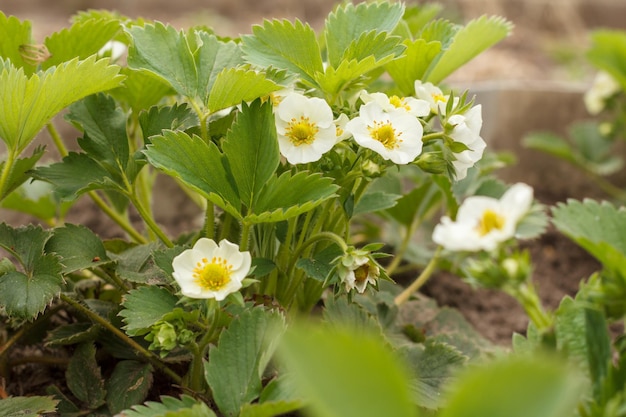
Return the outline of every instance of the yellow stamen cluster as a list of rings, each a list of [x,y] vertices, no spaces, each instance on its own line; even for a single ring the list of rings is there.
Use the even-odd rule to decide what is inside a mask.
[[[394,96],[389,97],[390,104],[397,108],[401,108],[407,111],[411,111],[411,108],[406,102],[403,98],[398,97],[397,95],[392,95]]]
[[[390,150],[395,149],[399,146],[398,143],[402,142],[399,137],[401,136],[402,132],[397,133],[393,127],[390,122],[384,122],[374,122],[374,126],[368,126],[368,130],[372,138],[382,143],[385,148]]]
[[[230,276],[232,271],[232,265],[228,264],[227,260],[223,259],[220,257],[213,257],[210,263],[206,258],[202,258],[201,263],[199,261],[193,271],[193,276],[197,284],[205,290],[217,291],[225,287],[231,280]]]
[[[483,215],[476,227],[476,229],[480,236],[484,236],[486,235],[495,229],[500,230],[504,227],[505,222],[505,218],[497,213],[489,209],[484,211]]]
[[[316,124],[312,123],[308,117],[302,116],[298,119],[292,118],[285,131],[285,134],[296,147],[304,144],[311,144],[315,139],[315,137],[319,130]]]
[[[431,95],[434,101],[437,102],[445,102],[447,101],[445,96],[441,94],[433,93]]]

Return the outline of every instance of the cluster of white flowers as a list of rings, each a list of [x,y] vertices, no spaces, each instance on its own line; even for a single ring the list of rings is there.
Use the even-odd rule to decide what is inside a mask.
[[[275,95],[275,116],[280,152],[290,164],[301,164],[317,161],[337,143],[351,136],[361,146],[377,153],[384,159],[400,165],[412,163],[422,152],[424,131],[423,124],[428,116],[435,115],[445,118],[450,97],[433,84],[415,81],[415,97],[405,97],[391,96],[379,92],[373,93],[362,92],[359,97],[362,103],[357,116],[348,121],[348,115],[342,114],[335,120],[331,108],[326,101],[320,98],[306,96],[293,90],[286,90]],[[482,124],[481,106],[477,105],[462,114],[453,114],[445,120],[450,131],[449,135],[454,141],[464,144],[467,149],[454,154],[453,164],[457,180],[465,177],[468,169],[481,159],[486,145],[480,135]],[[457,106],[459,98],[453,97],[453,108]]]

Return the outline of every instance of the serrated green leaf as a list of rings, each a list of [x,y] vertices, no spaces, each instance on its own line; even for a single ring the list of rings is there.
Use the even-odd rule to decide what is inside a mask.
[[[387,61],[390,56],[395,58],[401,55],[405,51],[405,46],[400,43],[402,39],[397,36],[392,36],[385,32],[378,32],[375,30],[362,34],[351,43],[345,51],[341,61],[351,60],[361,61],[371,56],[375,58],[376,62]]]
[[[307,275],[309,277],[318,281],[323,282],[327,279],[334,267],[332,261],[343,254],[343,252],[339,246],[333,244],[317,253],[311,258],[302,258],[297,261],[296,266],[304,271]]]
[[[152,142],[144,152],[151,164],[173,177],[179,179],[188,186],[202,195],[237,218],[242,217],[239,212],[241,204],[239,197],[232,183],[232,177],[223,164],[222,154],[214,143],[207,144],[200,138],[196,136],[190,136],[183,132],[164,131],[163,135],[153,137]]]
[[[45,342],[47,346],[60,346],[71,345],[86,342],[94,341],[99,332],[99,327],[91,323],[81,322],[79,323],[73,323],[65,325],[62,325],[48,332]]]
[[[365,193],[357,203],[352,214],[355,215],[365,213],[369,213],[378,211],[388,209],[396,205],[397,201],[401,198],[401,195],[382,192],[373,192],[369,193]]]
[[[404,7],[402,3],[381,2],[379,3],[361,3],[357,5],[349,3],[339,7],[327,17],[324,30],[329,63],[333,68],[338,68],[344,59],[345,53],[353,42],[365,34],[372,32],[391,32],[396,26],[404,14]]]
[[[161,403],[152,401],[147,402],[143,405],[132,406],[132,410],[125,410],[120,413],[120,417],[165,417],[169,416],[176,417],[180,417],[193,415],[195,417],[215,417],[215,415],[204,403],[200,403],[192,397],[184,395],[179,399],[168,396],[161,396]],[[188,414],[194,407],[196,413],[200,412],[205,414]]]
[[[252,29],[253,35],[242,36],[242,49],[248,62],[261,67],[272,67],[285,69],[312,84],[315,73],[323,71],[323,67],[320,49],[314,30],[308,25],[296,19],[295,23],[285,20],[265,20],[263,25],[255,25]]]
[[[131,247],[118,254],[111,254],[110,257],[118,264],[116,270],[117,274],[122,278],[132,282],[152,285],[165,284],[171,281],[170,274],[165,273],[160,267],[156,266],[152,254],[158,247],[158,243],[152,242],[147,244],[139,245]]]
[[[225,416],[238,416],[243,405],[249,403],[258,397],[261,392],[261,377],[275,349],[275,339],[283,330],[285,325],[283,318],[279,313],[267,311],[261,308],[256,308],[246,311],[232,321],[230,325],[221,333],[217,346],[212,348],[209,353],[209,360],[205,366],[205,375],[219,409]]]
[[[129,145],[126,130],[126,115],[116,104],[112,97],[101,94],[96,94],[70,105],[66,119],[81,127],[85,135],[79,142],[80,146],[92,158],[114,175],[120,173],[121,176],[126,170],[129,160]]]
[[[592,45],[587,53],[587,57],[592,64],[598,68],[607,72],[622,86],[622,89],[626,90],[626,34],[622,31],[605,29],[594,31],[591,36]]]
[[[106,394],[100,368],[95,358],[96,350],[93,344],[89,343],[85,343],[78,346],[75,350],[68,365],[66,373],[67,385],[76,398],[85,403],[89,408],[94,409],[105,403],[105,398]]]
[[[33,152],[33,153],[30,157],[17,159],[13,165],[13,169],[10,171],[9,176],[6,181],[7,185],[5,188],[5,193],[0,195],[0,203],[13,191],[28,180],[30,176],[28,173],[35,165],[44,153],[44,148],[38,146]],[[2,161],[0,164],[0,173],[4,168],[6,161]]]
[[[0,57],[7,59],[15,66],[19,68],[23,68],[26,74],[31,75],[35,69],[35,66],[26,62],[20,52],[21,45],[28,45],[32,43],[31,30],[31,22],[27,20],[21,21],[16,16],[7,16],[0,10]]]
[[[324,305],[325,307],[323,314],[325,321],[331,325],[349,329],[353,332],[381,336],[383,335],[380,323],[361,306],[359,304],[348,301],[346,298],[332,298],[325,301]]]
[[[415,91],[414,84],[416,80],[421,80],[424,76],[426,71],[431,64],[441,51],[441,43],[437,41],[433,41],[429,42],[423,39],[417,39],[413,41],[407,39],[402,43],[407,47],[402,56],[386,64],[385,68],[400,90],[406,96],[414,95]]]
[[[492,16],[492,17],[483,16],[469,22],[463,27],[457,31],[452,42],[443,52],[439,58],[429,70],[424,81],[428,81],[434,84],[438,84],[453,72],[485,50],[489,48],[505,38],[509,35],[512,29],[512,24],[504,18]]]
[[[169,248],[162,250],[156,250],[152,252],[152,257],[154,260],[155,265],[165,272],[166,274],[171,275],[173,272],[173,267],[172,265],[173,259],[185,250],[185,248],[181,246],[174,246],[176,247]]]
[[[267,103],[263,104],[260,100],[256,100],[249,106],[244,103],[241,110],[223,142],[222,149],[229,163],[230,171],[236,184],[239,196],[244,205],[254,211],[254,204],[261,190],[273,175],[280,163],[280,155],[276,133],[275,121],[271,105]]]
[[[121,25],[120,21],[109,19],[90,19],[74,23],[71,27],[54,33],[45,39],[44,43],[50,54],[49,58],[42,62],[42,67],[44,70],[75,58],[85,59],[92,55],[96,54],[106,43],[114,38],[121,29]]]
[[[98,60],[93,56],[83,61],[75,59],[41,73],[27,77],[22,69],[11,68],[2,70],[0,74],[0,113],[4,115],[0,120],[0,137],[7,145],[9,149],[14,149],[19,153],[28,146],[30,142],[51,118],[70,104],[87,96],[116,87],[121,83],[123,76],[118,75],[120,67],[108,65],[108,59]]]
[[[581,246],[602,263],[605,268],[626,272],[626,236],[623,232],[626,228],[626,209],[618,208],[607,202],[600,203],[586,198],[583,202],[568,200],[567,204],[560,203],[552,209],[553,223],[558,229]]]
[[[109,411],[114,415],[131,406],[140,403],[144,401],[153,382],[152,365],[136,361],[126,360],[117,363],[110,377],[107,382],[107,393],[106,400]]]
[[[146,70],[134,70],[124,66],[121,71],[122,75],[126,76],[123,85],[108,92],[118,100],[128,104],[136,114],[137,113],[158,104],[164,97],[176,94],[171,85],[161,78]]]
[[[312,415],[325,416],[360,417],[379,417],[383,416],[410,417],[417,415],[417,410],[411,399],[407,376],[398,359],[385,345],[381,339],[366,333],[355,333],[342,328],[326,328],[301,325],[293,327],[286,333],[279,352],[285,367],[293,378],[293,382],[304,397],[312,411]]]
[[[59,401],[47,396],[30,396],[28,397],[12,397],[0,399],[0,415],[7,417],[39,417],[43,414],[57,412],[56,407]]]
[[[172,106],[153,106],[146,110],[142,110],[139,116],[139,121],[144,139],[144,143],[149,143],[149,137],[162,134],[164,130],[185,130],[185,127],[192,124],[197,124],[197,119],[193,114],[190,108],[185,104],[176,104]]]
[[[273,81],[266,78],[264,74],[256,71],[250,70],[231,68],[227,68],[218,74],[216,78],[208,99],[208,107],[211,113],[245,102],[250,102],[260,97],[264,97],[268,95],[272,92],[282,88]]]
[[[426,3],[422,4],[415,4],[407,5],[402,20],[408,25],[410,35],[415,35],[420,32],[423,27],[429,22],[433,20],[443,9],[443,5],[436,3]]]
[[[427,339],[425,345],[405,345],[399,349],[399,354],[411,369],[413,377],[410,385],[417,405],[430,409],[439,409],[442,405],[441,391],[445,390],[445,386],[451,379],[456,371],[466,362],[467,358],[451,345]]]
[[[255,212],[247,215],[244,220],[253,223],[272,222],[281,221],[311,210],[334,195],[339,187],[332,183],[333,180],[316,173],[313,174],[303,171],[293,176],[288,171],[277,177],[272,177],[258,195],[258,199],[254,203]]]
[[[32,173],[32,176],[37,179],[48,182],[54,185],[55,192],[58,197],[65,200],[75,200],[79,195],[92,190],[99,189],[119,190],[119,185],[117,185],[109,172],[84,153],[80,153],[70,152],[67,156],[63,158],[63,162],[50,165],[37,167]]]
[[[65,274],[80,270],[94,267],[111,262],[101,241],[93,232],[84,226],[78,225],[66,224],[64,227],[56,228],[52,236],[46,244],[45,249],[47,253],[53,253],[60,257],[60,261],[63,266],[63,271]]]
[[[443,50],[447,49],[450,44],[453,40],[455,35],[461,27],[461,26],[445,19],[437,19],[424,26],[420,32],[418,38],[424,40],[429,43],[432,42],[439,42]]]
[[[582,386],[579,379],[560,362],[554,358],[539,357],[527,358],[508,357],[479,368],[471,368],[456,380],[452,387],[444,408],[439,415],[443,417],[499,417],[503,416],[514,417],[560,417],[571,416],[579,399]]]
[[[122,304],[124,308],[117,314],[123,318],[126,325],[124,329],[128,335],[133,336],[141,335],[147,333],[152,325],[162,319],[163,315],[167,314],[173,311],[178,301],[177,297],[170,293],[167,289],[155,286],[145,286],[131,291],[125,295]]]

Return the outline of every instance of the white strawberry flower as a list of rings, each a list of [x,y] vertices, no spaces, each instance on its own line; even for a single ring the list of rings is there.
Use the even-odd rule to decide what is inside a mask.
[[[346,254],[341,260],[337,270],[339,276],[347,293],[354,289],[359,293],[364,293],[368,284],[375,286],[380,275],[380,269],[375,263],[371,261],[369,257],[359,253],[358,250],[353,253]]]
[[[456,159],[452,163],[455,169],[456,179],[460,180],[466,177],[468,169],[482,158],[486,144],[480,135],[482,124],[481,104],[473,107],[464,114],[459,114],[449,117],[448,124],[455,126],[448,135],[456,142],[463,143],[469,149],[454,154]]]
[[[128,48],[124,43],[117,41],[108,41],[97,53],[98,56],[110,56],[112,61],[116,61],[120,58],[126,53]]]
[[[508,189],[500,199],[483,196],[473,196],[466,199],[459,208],[455,222],[446,216],[441,219],[441,223],[436,226],[433,232],[433,241],[448,250],[455,251],[476,251],[485,250],[490,251],[496,249],[499,244],[514,237],[518,223],[530,209],[533,201],[533,190],[529,185],[518,183]]]
[[[611,75],[604,71],[599,71],[594,78],[591,88],[584,94],[584,103],[589,113],[593,115],[599,114],[604,109],[606,102],[606,100],[621,90],[621,86]]]
[[[444,95],[441,89],[429,82],[423,84],[420,80],[416,80],[414,84],[415,92],[416,97],[427,102],[430,107],[430,111],[434,114],[446,115],[446,109],[450,96],[448,95]],[[458,102],[458,97],[455,97],[453,103],[455,107]]]
[[[386,160],[390,160],[397,164],[407,164],[414,161],[416,157],[420,155],[422,148],[423,127],[418,119],[405,111],[396,109],[386,112],[377,101],[372,101],[361,106],[359,112],[359,116],[349,121],[346,126],[346,130],[350,132],[357,143],[380,154]]]
[[[230,294],[239,290],[242,286],[242,282],[249,272],[251,267],[251,257],[249,252],[240,252],[238,246],[226,240],[221,240],[219,244],[209,238],[201,238],[194,244],[193,248],[184,251],[173,259],[172,265],[174,270],[173,277],[180,286],[182,294],[190,298],[205,299],[213,298],[220,302]]]
[[[361,92],[360,97],[365,104],[375,100],[385,111],[392,111],[398,109],[403,110],[416,117],[422,117],[427,116],[430,112],[430,103],[424,100],[411,97],[400,97],[396,95],[388,96],[382,92],[369,93],[364,90]]]
[[[290,164],[296,164],[313,162],[318,160],[337,143],[337,127],[334,121],[332,110],[326,101],[320,98],[308,97],[295,92],[287,95],[280,101],[275,110],[275,119],[280,151]]]

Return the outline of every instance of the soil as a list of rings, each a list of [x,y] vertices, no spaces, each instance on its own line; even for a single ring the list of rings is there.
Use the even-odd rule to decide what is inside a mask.
[[[586,44],[586,33],[589,28],[600,26],[620,27],[626,23],[616,17],[626,15],[626,6],[618,0],[571,2],[572,6],[560,4],[560,10],[549,0],[533,2],[506,0],[443,1],[448,16],[464,20],[486,13],[504,15],[516,23],[514,35],[467,65],[450,79],[451,83],[468,84],[485,81],[528,80],[569,81],[588,84],[592,73],[579,70],[581,45]],[[115,9],[131,17],[143,16],[168,22],[183,27],[202,22],[214,27],[219,34],[234,35],[250,32],[251,23],[260,23],[263,17],[292,18],[297,17],[319,28],[335,1],[331,0],[255,0],[239,1],[217,0],[202,2],[189,0],[165,1],[136,0],[131,2],[120,0],[67,0],[52,2],[41,0],[18,2],[4,0],[0,7],[4,13],[32,20],[36,39],[42,40],[46,35],[67,25],[68,19],[76,10],[91,8]],[[500,292],[474,289],[456,277],[446,273],[439,273],[424,287],[423,293],[435,299],[439,304],[457,308],[482,335],[496,344],[510,346],[512,332],[524,333],[527,323],[525,314],[512,298]],[[564,236],[551,229],[539,239],[524,243],[531,253],[534,264],[534,280],[542,299],[548,308],[555,308],[564,295],[574,295],[581,281],[599,268],[597,262]],[[182,196],[165,198],[156,205],[157,218],[172,234],[191,229],[198,224],[199,211]],[[69,217],[71,222],[84,224],[105,236],[111,237],[111,225],[107,220],[93,214],[98,211],[85,200],[74,208]],[[588,194],[563,194],[558,184],[543,184],[538,180],[535,194],[546,205],[571,197],[582,198]],[[12,212],[0,211],[1,220],[17,226],[31,220]],[[168,186],[169,180],[160,178]],[[533,126],[526,126],[528,132]]]

